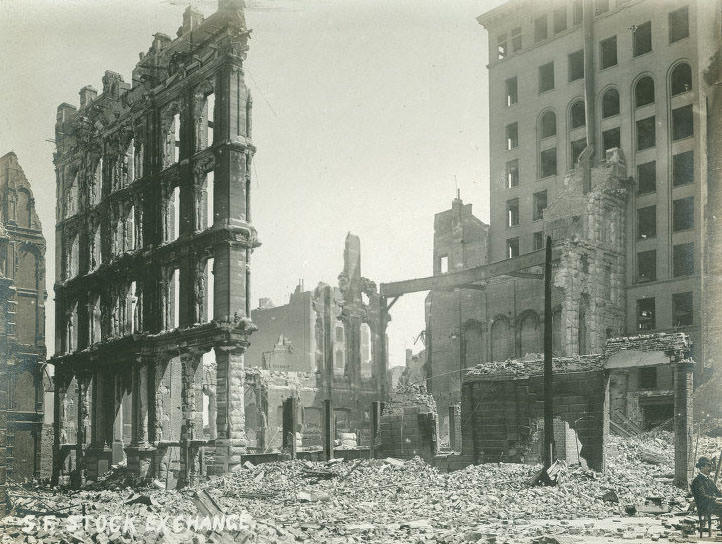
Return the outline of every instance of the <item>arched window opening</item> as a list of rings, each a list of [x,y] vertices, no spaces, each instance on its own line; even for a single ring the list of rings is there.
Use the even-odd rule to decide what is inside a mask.
[[[360,369],[360,374],[362,378],[371,378],[373,373],[372,355],[373,351],[371,330],[368,323],[362,323],[360,327],[360,360],[361,364]]]
[[[505,361],[513,356],[513,344],[510,325],[507,319],[502,318],[494,321],[491,332],[492,346],[492,361]]]
[[[571,128],[573,129],[585,126],[586,122],[585,115],[585,106],[584,101],[578,99],[572,106],[570,111],[571,123]]]
[[[606,118],[614,116],[619,114],[620,110],[619,101],[619,92],[615,89],[610,89],[604,93],[602,101],[602,118]]]
[[[692,89],[692,73],[690,65],[686,63],[681,63],[674,68],[671,75],[671,93],[673,96],[687,92]]]
[[[520,327],[520,356],[523,356],[529,353],[539,353],[544,350],[540,349],[539,326],[539,320],[536,313],[530,312],[522,319]]]
[[[541,137],[544,138],[550,137],[556,135],[556,117],[555,113],[551,111],[547,111],[542,115],[541,120]]]
[[[635,106],[639,107],[655,102],[655,97],[654,82],[651,77],[642,77],[637,83],[635,87]]]

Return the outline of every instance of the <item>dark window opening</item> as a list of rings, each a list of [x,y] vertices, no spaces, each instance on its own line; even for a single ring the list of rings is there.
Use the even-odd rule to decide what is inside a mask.
[[[519,167],[518,160],[515,159],[506,163],[506,184],[507,188],[517,187],[519,184]]]
[[[573,19],[573,24],[576,25],[581,24],[583,19],[583,9],[582,0],[575,0],[572,7]]]
[[[547,15],[543,15],[534,20],[534,35],[535,43],[539,42],[547,38],[548,36]]]
[[[584,101],[580,100],[575,102],[572,106],[570,111],[571,119],[571,127],[572,129],[580,127],[585,126],[586,121],[585,116],[585,106]]]
[[[648,239],[656,236],[656,206],[652,205],[637,210],[637,219],[638,231],[637,235],[639,239]]]
[[[656,145],[655,117],[650,117],[648,118],[637,121],[636,125],[637,131],[637,150],[641,150],[653,147]]]
[[[671,76],[671,92],[673,96],[687,92],[692,89],[692,73],[690,65],[686,63],[681,63],[673,69]]]
[[[657,386],[657,367],[643,367],[639,369],[639,389],[655,389]]]
[[[566,6],[558,8],[554,11],[553,18],[554,32],[555,34],[566,30],[567,26],[567,13]]]
[[[693,324],[693,297],[692,292],[686,292],[684,293],[677,293],[672,295],[672,304],[673,326],[677,327],[684,326],[689,326]]]
[[[551,62],[546,64],[539,67],[539,93],[554,89],[555,85],[554,70],[554,64],[555,63]]]
[[[653,161],[639,165],[637,169],[638,173],[638,194],[652,193],[656,191],[656,161]]]
[[[540,155],[540,174],[542,178],[545,177],[555,175],[557,174],[557,157],[556,148],[553,148],[542,151]]]
[[[580,155],[586,147],[586,137],[578,140],[571,142],[571,150],[572,166],[574,167],[578,164]]]
[[[505,58],[507,53],[507,38],[506,34],[502,34],[497,37],[497,60],[501,60]]]
[[[544,210],[547,206],[547,190],[533,194],[533,220],[537,220],[542,219]]]
[[[595,0],[594,5],[595,11],[595,15],[598,15],[605,12],[609,10],[609,0]]]
[[[606,118],[614,116],[619,114],[620,110],[619,101],[619,92],[615,89],[610,89],[603,94],[602,105],[602,118]]]
[[[522,40],[521,27],[517,27],[512,29],[511,36],[511,41],[512,51],[515,52],[522,48]]]
[[[673,186],[679,186],[689,184],[694,182],[694,151],[687,151],[673,156]]]
[[[568,74],[570,82],[575,80],[584,78],[584,54],[583,50],[574,52],[568,55]]]
[[[633,28],[633,55],[636,57],[652,50],[652,33],[651,22],[648,21]]]
[[[655,102],[655,95],[654,82],[651,77],[642,77],[637,83],[635,87],[635,103],[636,107],[640,107]]]
[[[648,282],[656,280],[656,250],[651,250],[649,251],[639,252],[637,256],[637,282]]]
[[[694,274],[694,243],[690,242],[673,246],[673,276],[675,277],[688,276]]]
[[[510,106],[518,102],[518,92],[517,77],[506,79],[505,85],[506,89],[506,106]]]
[[[688,7],[685,6],[669,13],[668,17],[669,25],[669,38],[670,44],[689,36],[689,20]]]
[[[600,60],[601,68],[603,69],[617,65],[617,38],[615,35],[600,42]]]
[[[551,111],[547,111],[542,115],[541,122],[541,137],[544,138],[550,137],[556,135],[556,117],[555,113]]]
[[[620,138],[620,128],[618,127],[603,132],[602,135],[603,147],[605,151],[612,149],[621,147]]]
[[[677,140],[689,137],[693,135],[693,114],[692,105],[688,105],[672,111],[673,140]]]
[[[510,227],[517,226],[519,223],[519,202],[518,198],[507,201],[507,226]]]
[[[637,300],[637,326],[638,330],[645,331],[655,329],[655,298],[647,298]]]
[[[694,226],[694,197],[688,197],[673,201],[673,231],[678,231],[692,229]]]
[[[519,238],[513,238],[507,240],[507,258],[513,258],[519,256],[520,252],[519,247]]]
[[[510,150],[518,146],[518,124],[514,123],[506,126],[506,149]]]
[[[538,232],[534,232],[533,235],[533,249],[535,250],[539,250],[544,248],[544,238],[543,233],[544,232],[540,231]]]

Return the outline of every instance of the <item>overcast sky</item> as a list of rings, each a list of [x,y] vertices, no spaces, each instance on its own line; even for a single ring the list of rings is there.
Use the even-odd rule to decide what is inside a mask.
[[[300,278],[310,290],[321,280],[334,285],[343,265],[343,241],[348,230],[362,237],[362,274],[378,283],[432,275],[433,214],[449,207],[458,183],[463,200],[474,204],[475,215],[488,222],[488,94],[486,33],[474,18],[502,2],[498,0],[249,0],[246,18],[253,32],[246,66],[247,82],[254,96],[253,135],[257,147],[252,198],[253,219],[263,245],[253,253],[253,307],[261,296],[283,305]],[[53,351],[53,313],[55,178],[52,160],[55,112],[62,101],[78,105],[78,90],[89,83],[101,90],[104,70],[120,72],[128,82],[139,52],[148,50],[155,31],[175,36],[187,3],[176,0],[0,0],[0,156],[14,150],[32,185],[47,242],[47,352]],[[424,294],[404,295],[394,307],[389,332],[391,366],[403,364],[404,348],[413,346],[413,338],[424,328]],[[194,2],[207,15],[216,10],[215,1]]]

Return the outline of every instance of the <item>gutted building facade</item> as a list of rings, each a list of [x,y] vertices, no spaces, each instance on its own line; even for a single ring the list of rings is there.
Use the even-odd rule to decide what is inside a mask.
[[[41,476],[41,451],[44,411],[43,367],[46,355],[45,340],[45,254],[46,244],[35,208],[35,203],[31,187],[14,153],[10,152],[0,158],[0,410],[6,411],[6,428],[0,428],[0,448],[5,448],[7,473],[10,479],[22,480]]]
[[[169,455],[179,461],[179,485],[191,484],[199,473],[201,448],[206,442],[202,419],[205,375],[211,371],[216,388],[215,439],[209,461],[209,472],[225,472],[238,464],[246,442],[244,428],[244,354],[253,326],[249,318],[250,254],[259,244],[250,213],[251,162],[255,151],[251,138],[251,97],[243,78],[248,36],[241,0],[220,0],[217,12],[207,18],[188,7],[176,39],[157,33],[148,52],[142,53],[128,83],[118,73],[105,72],[101,94],[90,86],[81,89],[79,107],[63,103],[57,108],[55,160],[57,184],[56,263],[55,293],[56,303],[55,404],[54,477],[97,477],[111,464],[126,459],[129,469],[143,477],[151,476]]]

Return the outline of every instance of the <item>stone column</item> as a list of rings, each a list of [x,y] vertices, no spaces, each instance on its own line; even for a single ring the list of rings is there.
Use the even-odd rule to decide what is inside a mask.
[[[132,385],[131,389],[132,401],[132,437],[131,444],[125,449],[127,457],[127,465],[130,472],[144,479],[152,477],[152,457],[154,449],[148,441],[149,389],[149,372],[150,362],[142,356],[133,361],[132,372]]]
[[[125,394],[125,378],[119,374],[113,375],[113,398],[112,429],[112,463],[116,464],[124,458],[123,445],[123,426],[124,422],[123,403],[123,398]]]
[[[76,374],[78,390],[77,417],[78,424],[77,429],[76,452],[76,468],[75,477],[71,476],[71,485],[78,488],[84,480],[86,466],[85,453],[88,431],[90,427],[89,404],[89,392],[91,375],[83,372]]]
[[[109,445],[108,435],[113,422],[107,418],[108,406],[106,395],[109,389],[107,386],[109,379],[102,370],[96,370],[92,378],[91,445],[88,449],[86,462],[88,479],[95,480],[109,469],[112,453]]]
[[[241,464],[241,456],[245,451],[246,445],[244,403],[244,383],[245,379],[244,358],[245,346],[216,346],[217,375],[216,379],[217,435],[215,442],[215,459],[212,473],[219,474],[230,471]]]
[[[199,454],[202,441],[202,428],[198,425],[197,392],[199,382],[197,376],[200,366],[201,354],[194,352],[181,354],[182,373],[181,406],[183,422],[181,427],[180,454],[180,473],[177,487],[191,486],[197,483],[200,464]]]
[[[675,451],[675,475],[674,482],[676,486],[686,490],[691,480],[693,462],[692,458],[693,454],[692,449],[693,442],[692,438],[693,426],[693,379],[694,363],[689,360],[681,360],[674,363],[674,429]]]
[[[54,413],[53,430],[54,434],[53,439],[53,461],[51,480],[51,485],[55,486],[61,483],[61,475],[64,462],[62,455],[62,446],[65,441],[65,414],[63,409],[68,386],[70,381],[70,377],[56,366],[54,380]]]

